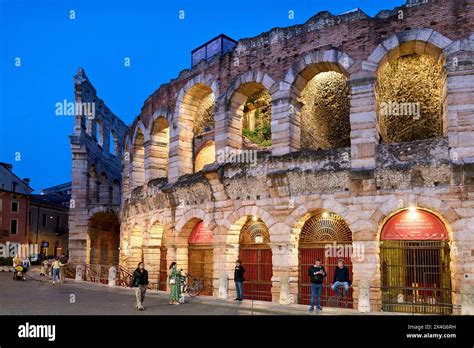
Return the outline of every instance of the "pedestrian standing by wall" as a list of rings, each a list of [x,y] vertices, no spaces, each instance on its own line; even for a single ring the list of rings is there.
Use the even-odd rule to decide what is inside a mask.
[[[145,267],[143,262],[139,262],[137,269],[133,272],[132,277],[132,284],[131,286],[136,288],[135,290],[136,300],[136,304],[135,308],[138,310],[144,310],[143,304],[145,297],[147,287],[149,283],[148,280],[148,273]]]
[[[243,287],[245,268],[241,265],[241,260],[236,260],[236,265],[234,271],[234,280],[236,291],[236,296],[235,301],[242,301],[243,299]]]
[[[60,259],[60,283],[65,282],[66,274],[66,268],[68,264],[68,257],[63,253]]]
[[[308,269],[308,274],[310,278],[311,282],[311,297],[310,308],[309,310],[311,314],[314,310],[314,305],[316,295],[317,297],[317,310],[320,311],[322,310],[321,303],[321,298],[323,287],[323,281],[326,276],[326,272],[324,268],[321,264],[321,259],[316,259],[315,264]]]
[[[55,285],[57,279],[59,282],[60,272],[60,262],[58,257],[55,257],[51,267],[52,271],[52,275],[53,281],[52,279],[52,284]]]
[[[181,292],[181,273],[177,268],[177,264],[176,262],[172,262],[169,269],[170,269],[169,276],[168,275],[170,290],[170,304],[176,305],[180,305],[179,300]]]

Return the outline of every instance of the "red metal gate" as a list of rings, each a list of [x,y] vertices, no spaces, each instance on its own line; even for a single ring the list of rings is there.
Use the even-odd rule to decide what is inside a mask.
[[[242,262],[242,264],[246,271],[244,275],[245,281],[243,285],[243,295],[244,299],[250,299],[268,301],[272,301],[272,296],[271,292],[272,284],[271,280],[272,276],[272,252],[269,246],[269,235],[268,228],[261,220],[249,217],[246,223],[243,225],[240,236],[240,245],[239,258]]]
[[[321,244],[320,246],[309,248],[300,247],[299,252],[299,303],[304,304],[309,304],[311,297],[311,285],[308,270],[314,264],[316,259],[319,258],[327,273],[327,276],[324,281],[322,299],[322,306],[352,308],[353,297],[352,296],[352,288],[349,288],[347,299],[345,300],[336,299],[335,294],[330,287],[333,281],[335,269],[337,266],[338,259],[342,258],[349,270],[349,274],[352,275],[352,267],[351,258],[347,256],[343,257],[330,257],[326,255],[326,244]]]
[[[321,301],[321,306],[352,308],[353,299],[352,294],[352,288],[349,288],[348,296],[344,300],[341,296],[343,289],[339,289],[340,293],[337,295],[330,288],[333,282],[335,270],[339,259],[343,259],[345,264],[349,270],[350,280],[352,280],[352,265],[351,261],[352,245],[352,234],[348,226],[340,216],[334,213],[329,212],[319,211],[307,220],[303,226],[300,234],[299,247],[299,272],[298,303],[305,304],[309,304],[311,299],[311,284],[308,272],[309,268],[315,264],[316,259],[321,259],[321,264],[325,268],[327,275],[323,283],[323,291]]]
[[[250,299],[266,301],[272,301],[272,296],[271,291],[272,285],[271,281],[272,275],[272,252],[270,248],[252,249],[250,248],[246,249],[244,245],[240,250],[240,255],[239,257],[245,270],[245,280],[243,287],[244,299]]]
[[[168,273],[167,256],[167,250],[166,246],[162,246],[160,249],[160,263],[159,284],[159,290],[164,291],[168,290],[167,289],[167,277]]]

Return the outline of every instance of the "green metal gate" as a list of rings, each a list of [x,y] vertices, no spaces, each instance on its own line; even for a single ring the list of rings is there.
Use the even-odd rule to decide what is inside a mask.
[[[450,263],[450,249],[447,241],[411,241],[390,240],[382,241],[380,250],[382,293],[382,310],[387,311],[417,313],[428,314],[452,314]]]

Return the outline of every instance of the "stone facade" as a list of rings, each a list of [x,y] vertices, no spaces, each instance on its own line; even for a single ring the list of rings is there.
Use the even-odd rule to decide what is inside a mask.
[[[158,278],[161,244],[166,239],[167,262],[175,261],[186,271],[188,238],[195,221],[202,220],[213,233],[213,294],[222,298],[230,296],[227,287],[232,291],[233,264],[239,253],[239,234],[248,217],[256,216],[268,227],[272,252],[272,301],[293,303],[298,294],[298,239],[305,221],[316,211],[328,210],[343,218],[352,232],[352,242],[364,250],[363,259],[353,259],[354,298],[360,310],[366,310],[367,295],[374,303],[380,299],[380,231],[385,218],[400,209],[415,206],[432,211],[446,223],[450,239],[453,303],[461,306],[463,313],[474,313],[470,292],[474,286],[474,237],[472,226],[474,215],[473,187],[474,131],[474,1],[410,1],[406,6],[381,12],[372,19],[360,10],[338,16],[325,12],[319,13],[304,24],[286,28],[277,28],[253,38],[240,40],[232,51],[183,71],[176,79],[159,87],[147,100],[123,140],[123,179],[120,218],[120,256],[122,265],[131,268],[141,259],[145,260],[153,280]],[[377,101],[375,88],[378,68],[386,62],[408,54],[425,54],[443,62],[446,75],[443,105],[443,136],[398,144],[381,144],[377,121]],[[272,145],[270,150],[258,152],[257,164],[212,162],[193,174],[192,121],[201,97],[213,92],[215,99],[215,120],[214,137],[216,154],[243,148],[241,117],[245,100],[256,91],[256,86],[266,89],[271,97]],[[324,150],[300,150],[300,98],[307,83],[319,72],[336,71],[347,77],[350,90],[350,146]],[[168,167],[157,175],[150,172],[154,158],[150,156],[157,120],[166,120],[169,127],[169,145]],[[73,136],[73,189],[85,192],[85,172],[97,155],[90,147],[79,146],[80,127],[76,125],[78,134]],[[71,238],[73,243],[85,242],[85,227],[92,210],[81,205],[78,212],[72,216]],[[114,161],[109,170],[119,180],[118,163]]]

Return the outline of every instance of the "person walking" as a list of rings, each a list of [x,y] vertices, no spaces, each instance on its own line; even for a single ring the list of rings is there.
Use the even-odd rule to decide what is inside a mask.
[[[321,259],[316,259],[315,264],[308,269],[308,274],[310,278],[311,282],[311,295],[310,310],[309,308],[310,314],[314,312],[315,297],[317,296],[317,310],[322,312],[321,303],[321,298],[323,287],[323,281],[326,276],[326,272],[324,268],[321,264]]]
[[[143,305],[148,284],[149,284],[148,277],[148,273],[143,262],[139,262],[137,269],[133,272],[132,277],[132,284],[131,286],[136,288],[135,290],[136,300],[136,304],[135,309],[142,311],[145,309]]]
[[[68,257],[63,253],[59,260],[60,260],[60,281],[61,283],[65,282],[66,274],[66,268],[68,264]]]
[[[234,275],[234,280],[236,291],[236,297],[233,301],[242,301],[243,299],[243,287],[245,268],[241,265],[241,260],[237,260],[235,264]]]
[[[177,264],[176,262],[172,262],[169,268],[170,270],[169,274],[170,298],[170,304],[175,305],[180,305],[179,301],[181,293],[181,273],[182,272],[177,269]]]
[[[60,262],[58,257],[55,257],[54,259],[51,267],[52,271],[52,284],[55,285],[57,279],[59,282],[60,272]]]

